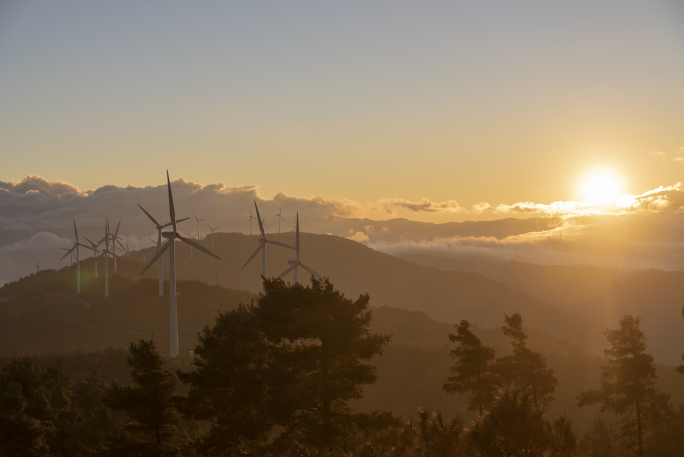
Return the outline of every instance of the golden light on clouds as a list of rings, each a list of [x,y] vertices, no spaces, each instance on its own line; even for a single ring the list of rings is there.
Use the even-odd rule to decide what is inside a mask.
[[[582,181],[582,194],[586,201],[595,204],[603,205],[617,201],[621,194],[622,188],[622,180],[617,173],[611,170],[595,170],[587,174]]]

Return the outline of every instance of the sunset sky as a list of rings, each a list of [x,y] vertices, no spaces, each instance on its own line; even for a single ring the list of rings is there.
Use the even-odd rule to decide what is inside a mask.
[[[392,199],[455,201],[462,205],[582,200],[585,177],[599,168],[615,178],[620,193],[640,194],[660,186],[673,186],[684,176],[684,7],[681,1],[620,1],[346,2],[96,2],[66,1],[54,2],[14,1],[0,3],[0,181],[18,181],[31,174],[67,182],[85,191],[108,184],[145,186],[162,184],[168,167],[172,176],[203,184],[256,185],[266,199],[280,192],[305,198],[348,199],[363,202]],[[436,220],[463,220],[464,214],[427,215]]]

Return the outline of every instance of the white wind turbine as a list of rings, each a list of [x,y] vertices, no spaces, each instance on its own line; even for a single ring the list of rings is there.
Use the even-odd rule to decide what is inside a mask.
[[[321,280],[324,280],[320,275],[307,266],[303,264],[300,260],[300,252],[299,229],[298,214],[297,212],[296,221],[296,245],[295,249],[296,253],[296,260],[291,260],[287,262],[292,265],[277,277],[281,278],[287,275],[290,271],[294,271],[294,283],[298,283],[298,268],[300,266]]]
[[[150,262],[141,273],[141,275],[157,261],[167,249],[169,250],[170,268],[170,357],[177,357],[179,354],[178,331],[177,316],[177,300],[175,274],[175,240],[178,239],[220,260],[220,258],[207,249],[187,238],[180,235],[177,230],[177,222],[175,216],[175,211],[170,183],[170,179],[167,170],[167,182],[169,202],[169,210],[172,227],[172,231],[168,232],[163,232],[162,236],[168,240],[163,246],[155,255]]]
[[[279,235],[281,232],[281,221],[285,220],[284,219],[281,214],[282,212],[282,206],[279,211],[280,212],[276,214],[276,218],[278,219],[279,229]]]
[[[185,231],[185,236],[190,239],[196,239],[196,238],[186,232]],[[192,261],[193,257],[193,249],[191,244],[190,249],[190,258]]]
[[[295,249],[290,246],[276,241],[268,240],[266,237],[264,230],[264,225],[261,219],[256,202],[254,202],[257,215],[257,219],[262,237],[258,240],[260,244],[258,248],[254,252],[243,266],[242,269],[244,269],[257,254],[261,251],[262,253],[262,275],[265,279],[266,275],[266,244],[269,243],[279,246],[291,249]]]
[[[105,230],[106,230],[105,235],[103,239],[105,243],[105,248],[97,258],[104,257],[105,261],[105,272],[104,270],[105,278],[105,298],[109,298],[108,277],[108,259],[110,255],[116,259],[123,260],[123,259],[110,250],[109,244],[110,240],[115,240],[109,231],[109,226],[107,220]]]
[[[199,241],[201,237],[200,232],[200,222],[207,220],[205,219],[199,219],[193,212],[193,215],[195,218],[197,222],[197,235],[196,239]]]
[[[448,248],[448,252],[450,255],[451,251],[451,247],[454,245],[452,243],[448,242],[446,244]]]
[[[250,235],[254,234],[253,233],[252,226],[253,228],[253,221],[255,218],[252,214],[251,209],[250,207],[250,215],[248,219],[249,220],[250,228]]]
[[[221,227],[219,226],[213,228],[208,224],[207,224],[211,231],[212,249],[214,249],[214,239],[213,234],[214,236],[214,231]]]
[[[76,258],[77,272],[76,276],[77,282],[77,294],[81,294],[80,279],[80,267],[79,246],[88,247],[83,245],[80,245],[78,237],[77,228],[76,229],[75,218],[73,222],[74,226],[75,236],[76,241],[70,250],[69,248],[68,251],[60,260],[71,254],[75,251]]]
[[[164,225],[159,224],[139,203],[138,205],[141,209],[148,217],[154,224],[158,231],[157,250],[158,253],[162,247],[162,229],[166,227],[170,226],[174,223],[170,222]],[[163,259],[160,255],[158,266],[159,288],[159,296],[164,296],[163,277]],[[175,222],[177,223],[190,219],[188,218],[184,218]],[[154,240],[150,239],[153,243],[154,243]]]
[[[97,243],[95,243],[90,240],[86,237],[83,237],[92,245],[87,248],[90,249],[94,252],[93,260],[94,266],[94,277],[98,279],[98,266],[99,250],[99,246],[102,242],[104,240],[101,240]]]
[[[114,271],[116,274],[117,268],[117,258],[120,259],[116,254],[117,246],[117,242],[125,252],[125,248],[120,241],[122,238],[118,236],[118,231],[120,227],[121,220],[120,220],[115,231],[114,235],[109,234],[112,241],[112,252],[114,257],[113,262]]]

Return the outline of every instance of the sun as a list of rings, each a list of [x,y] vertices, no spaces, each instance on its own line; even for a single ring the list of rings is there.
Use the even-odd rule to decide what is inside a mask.
[[[620,195],[620,179],[613,171],[600,170],[588,174],[583,181],[583,197],[589,202],[597,204],[606,204],[616,201]]]

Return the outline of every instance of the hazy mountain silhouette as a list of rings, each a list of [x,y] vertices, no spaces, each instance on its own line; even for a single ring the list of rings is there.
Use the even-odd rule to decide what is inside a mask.
[[[684,272],[656,270],[636,271],[625,271],[613,268],[587,265],[540,265],[523,262],[510,261],[502,262],[486,258],[470,258],[421,251],[409,253],[404,251],[399,257],[423,265],[429,265],[455,271],[473,271],[504,284],[514,290],[524,293],[560,310],[575,312],[601,328],[613,328],[625,314],[639,315],[642,319],[641,326],[648,338],[649,350],[659,361],[666,363],[677,363],[684,347],[684,322],[681,318],[682,298],[684,294]]]

